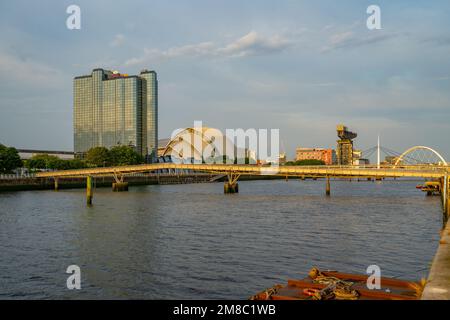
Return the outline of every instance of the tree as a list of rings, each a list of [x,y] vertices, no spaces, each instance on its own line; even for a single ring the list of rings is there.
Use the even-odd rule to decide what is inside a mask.
[[[325,162],[321,160],[313,159],[308,159],[304,160],[296,161],[296,165],[305,166],[321,165],[325,165]]]
[[[116,166],[129,165],[144,163],[144,158],[131,147],[127,146],[115,146],[109,151],[110,155],[111,163]]]
[[[41,158],[37,159],[32,157],[31,159],[25,160],[25,164],[26,168],[31,169],[45,169],[46,167],[46,163],[45,159]]]
[[[306,166],[321,165],[325,165],[325,162],[321,160],[313,159],[304,159],[306,160],[290,161],[286,162],[285,165],[287,166],[291,166],[295,165],[300,166]]]
[[[43,169],[64,170],[85,168],[86,166],[85,162],[81,160],[77,159],[71,159],[65,160],[60,158],[56,156],[45,154],[38,154],[27,160],[26,159],[25,166],[29,169]]]
[[[57,157],[46,154],[39,154],[32,156],[28,161],[27,159],[26,164],[27,168],[32,169],[57,169],[58,165],[58,160],[61,160]]]
[[[7,147],[1,144],[0,145],[0,172],[3,173],[7,173],[17,168],[22,167],[23,164],[21,160],[17,150],[15,148],[11,147]]]
[[[99,167],[104,166],[108,166],[112,164],[110,151],[107,148],[103,147],[96,147],[89,149],[86,155],[86,162],[91,166]]]
[[[86,162],[79,159],[70,159],[65,161],[70,169],[79,169],[86,168]]]

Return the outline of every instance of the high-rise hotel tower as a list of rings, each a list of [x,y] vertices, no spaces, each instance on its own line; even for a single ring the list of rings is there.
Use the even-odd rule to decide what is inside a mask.
[[[138,75],[129,76],[129,75],[102,69],[94,69],[90,75],[74,77],[74,150],[77,155],[82,156],[92,147],[103,146],[108,148],[118,145],[127,145],[132,147],[150,161],[157,156],[158,126],[158,85],[156,72],[144,70]]]

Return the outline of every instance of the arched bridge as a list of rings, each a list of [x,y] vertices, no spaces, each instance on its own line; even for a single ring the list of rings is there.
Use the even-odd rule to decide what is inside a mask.
[[[440,166],[440,165],[447,166],[446,160],[435,150],[429,147],[423,146],[415,146],[408,149],[399,156],[395,162],[394,167],[405,162],[407,163],[426,164],[434,164]]]

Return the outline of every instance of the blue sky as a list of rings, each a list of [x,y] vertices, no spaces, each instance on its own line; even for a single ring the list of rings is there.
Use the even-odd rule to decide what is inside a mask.
[[[378,132],[383,146],[400,152],[413,145],[426,145],[437,149],[449,160],[450,154],[450,2],[446,1],[254,1],[96,1],[0,1],[0,142],[22,148],[72,150],[72,78],[87,73],[97,66],[135,75],[144,68],[157,70],[159,79],[160,138],[169,137],[174,129],[193,125],[194,120],[202,120],[205,125],[218,128],[279,128],[283,148],[291,158],[296,147],[336,147],[335,125],[342,122],[359,134],[355,147],[365,150],[375,145]],[[65,23],[67,18],[66,9],[71,3],[81,6],[82,30],[68,30]],[[366,27],[366,8],[372,4],[380,5],[382,29],[369,31]]]

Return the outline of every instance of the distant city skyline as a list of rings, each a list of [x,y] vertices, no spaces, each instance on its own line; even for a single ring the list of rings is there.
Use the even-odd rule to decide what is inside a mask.
[[[181,1],[174,3],[138,0],[121,3],[105,1],[77,1],[82,19],[81,30],[67,30],[65,22],[70,1],[42,1],[38,3],[20,0],[0,3],[0,143],[30,149],[73,150],[72,78],[96,68],[101,68],[135,74],[144,68],[158,71],[159,81],[159,138],[168,138],[173,130],[189,126],[198,119],[208,126],[223,130],[227,128],[280,128],[281,148],[293,159],[296,147],[336,148],[336,125],[342,123],[358,133],[354,147],[363,150],[376,146],[378,133],[383,146],[401,152],[414,145],[426,145],[439,151],[446,159],[450,159],[450,60],[450,3],[446,1],[376,1],[381,8],[382,30],[367,30],[365,23],[367,18],[366,9],[373,1],[348,1],[338,4],[334,1],[263,1],[242,3],[237,1]]]

